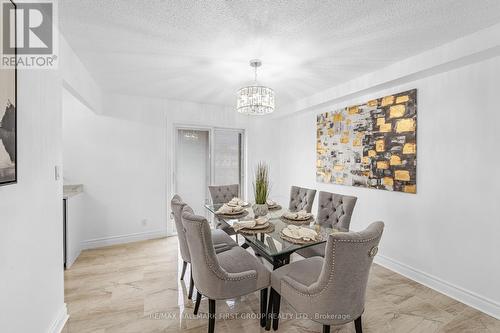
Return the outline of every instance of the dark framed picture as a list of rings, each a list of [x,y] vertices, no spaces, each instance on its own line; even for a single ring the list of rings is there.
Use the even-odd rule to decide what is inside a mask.
[[[0,67],[0,186],[15,183],[17,182],[17,82],[17,66],[12,67]],[[16,28],[17,24],[13,24],[8,26],[2,25],[2,47],[4,51],[7,38],[11,46],[13,42],[15,55],[17,59],[17,33]],[[16,4],[11,0],[10,2],[2,3],[3,15],[14,15],[14,22],[16,22]],[[2,24],[7,21],[2,19]]]

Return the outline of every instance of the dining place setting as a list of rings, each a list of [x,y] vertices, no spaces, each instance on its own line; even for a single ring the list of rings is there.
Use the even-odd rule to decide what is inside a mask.
[[[266,203],[268,207],[268,210],[271,211],[281,210],[282,208],[282,206],[275,201],[271,199],[267,199]]]
[[[259,217],[247,219],[242,219],[233,223],[232,227],[237,233],[252,235],[252,234],[267,233],[274,231],[274,224],[270,223],[270,219],[264,216]]]
[[[249,212],[245,209],[249,207],[249,203],[237,197],[233,197],[229,202],[225,203],[220,206],[215,213],[216,216],[222,218],[228,217],[229,218],[240,218],[248,215]]]
[[[314,221],[314,215],[304,210],[299,210],[301,211],[295,212],[287,211],[282,214],[281,219],[284,222],[288,224],[299,225],[305,225],[309,224]]]

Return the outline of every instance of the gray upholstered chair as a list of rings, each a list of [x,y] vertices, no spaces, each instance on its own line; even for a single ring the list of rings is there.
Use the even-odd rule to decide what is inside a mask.
[[[216,300],[222,300],[239,297],[257,291],[261,290],[261,326],[264,327],[266,322],[267,288],[270,283],[270,272],[257,258],[240,247],[234,247],[224,252],[216,253],[213,243],[208,222],[204,217],[195,215],[190,207],[186,205],[183,209],[182,218],[183,224],[186,231],[186,237],[192,261],[191,265],[195,284],[198,291],[195,309],[197,313],[202,294],[209,299],[209,322],[208,333],[214,332],[215,324],[215,310]]]
[[[312,208],[316,192],[316,190],[298,187],[293,185],[291,188],[290,195],[289,210],[293,212],[304,210],[310,213]]]
[[[221,204],[229,202],[232,198],[240,196],[239,189],[239,184],[232,184],[230,185],[226,185],[208,186],[212,201],[212,204]],[[217,222],[216,227],[217,228],[224,230],[227,234],[231,235],[235,235],[234,229],[229,226],[226,222],[219,220],[215,217]]]
[[[179,195],[175,194],[171,200],[171,206],[178,236],[179,246],[183,263],[182,273],[180,279],[183,280],[188,263],[191,263],[191,258],[181,217],[182,210],[186,204]],[[211,237],[217,252],[221,252],[230,249],[238,244],[222,230],[211,230]],[[194,283],[191,275],[188,295],[188,299],[192,299],[193,285]]]
[[[209,186],[209,190],[211,195],[213,205],[214,204],[220,204],[229,202],[232,198],[241,196],[240,195],[239,190],[239,184],[230,184],[232,185]]]
[[[271,290],[268,309],[270,314],[266,327],[269,331],[272,322],[274,331],[278,329],[280,301],[282,296],[297,312],[306,314],[309,318],[323,325],[323,332],[330,332],[330,325],[341,325],[354,321],[357,333],[362,333],[361,319],[364,309],[366,288],[371,265],[374,257],[378,250],[378,245],[383,232],[384,222],[374,222],[361,232],[343,232],[331,234],[327,241],[325,258],[314,257],[291,263],[272,272],[271,281]]]
[[[333,228],[342,231],[348,231],[350,226],[350,222],[355,205],[357,201],[357,197],[338,194],[329,192],[319,191],[318,208],[316,220],[316,223],[326,227]],[[325,252],[325,244],[321,244],[296,251],[305,258],[316,256],[324,256]]]

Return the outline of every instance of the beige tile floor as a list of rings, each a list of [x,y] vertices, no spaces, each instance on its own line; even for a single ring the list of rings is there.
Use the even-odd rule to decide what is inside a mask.
[[[63,333],[106,332],[207,332],[207,319],[203,317],[208,311],[207,299],[202,300],[199,317],[192,316],[193,302],[187,299],[187,287],[179,278],[180,267],[176,237],[159,239],[84,251],[73,266],[65,272],[65,298],[70,316]],[[380,266],[373,265],[368,287],[366,309],[363,318],[364,332],[426,332],[500,332],[500,321],[495,319]],[[233,332],[246,333],[262,331],[258,320],[251,317],[259,312],[259,294],[255,293],[238,299],[217,302],[217,312],[227,317],[216,321],[216,332]],[[294,318],[281,321],[279,332],[320,332],[322,326],[306,319]],[[335,328],[332,332],[354,332],[353,323]],[[282,313],[294,314],[293,309],[282,303]]]

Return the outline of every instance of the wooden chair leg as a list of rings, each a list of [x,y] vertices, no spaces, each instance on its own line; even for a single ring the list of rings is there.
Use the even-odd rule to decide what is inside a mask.
[[[362,323],[361,316],[354,321],[355,327],[355,329],[356,333],[362,333]]]
[[[197,293],[196,300],[194,310],[194,315],[198,315],[199,308],[201,301],[202,295],[198,290]]]
[[[214,333],[215,329],[215,320],[216,304],[215,300],[209,299],[209,320],[208,333]]]
[[[261,316],[260,323],[261,327],[265,327],[266,326],[267,312],[267,297],[268,292],[267,288],[260,290],[260,306]]]
[[[273,304],[273,330],[278,330],[279,323],[280,309],[280,305],[281,297],[279,293],[275,291],[273,292],[275,292]]]
[[[183,280],[184,278],[184,277],[186,270],[187,266],[187,262],[183,261],[183,266],[181,275],[180,280]]]
[[[188,299],[192,299],[193,289],[194,285],[194,281],[192,277],[192,272],[191,273],[190,282],[188,295]],[[192,267],[191,266],[191,271],[192,271]]]
[[[330,333],[330,326],[328,325],[323,325],[323,333]]]
[[[272,313],[273,308],[274,296],[276,292],[275,292],[273,288],[270,288],[270,293],[268,301],[267,312],[267,319],[265,329],[267,331],[269,331],[271,327],[271,325],[273,318],[273,311]]]

